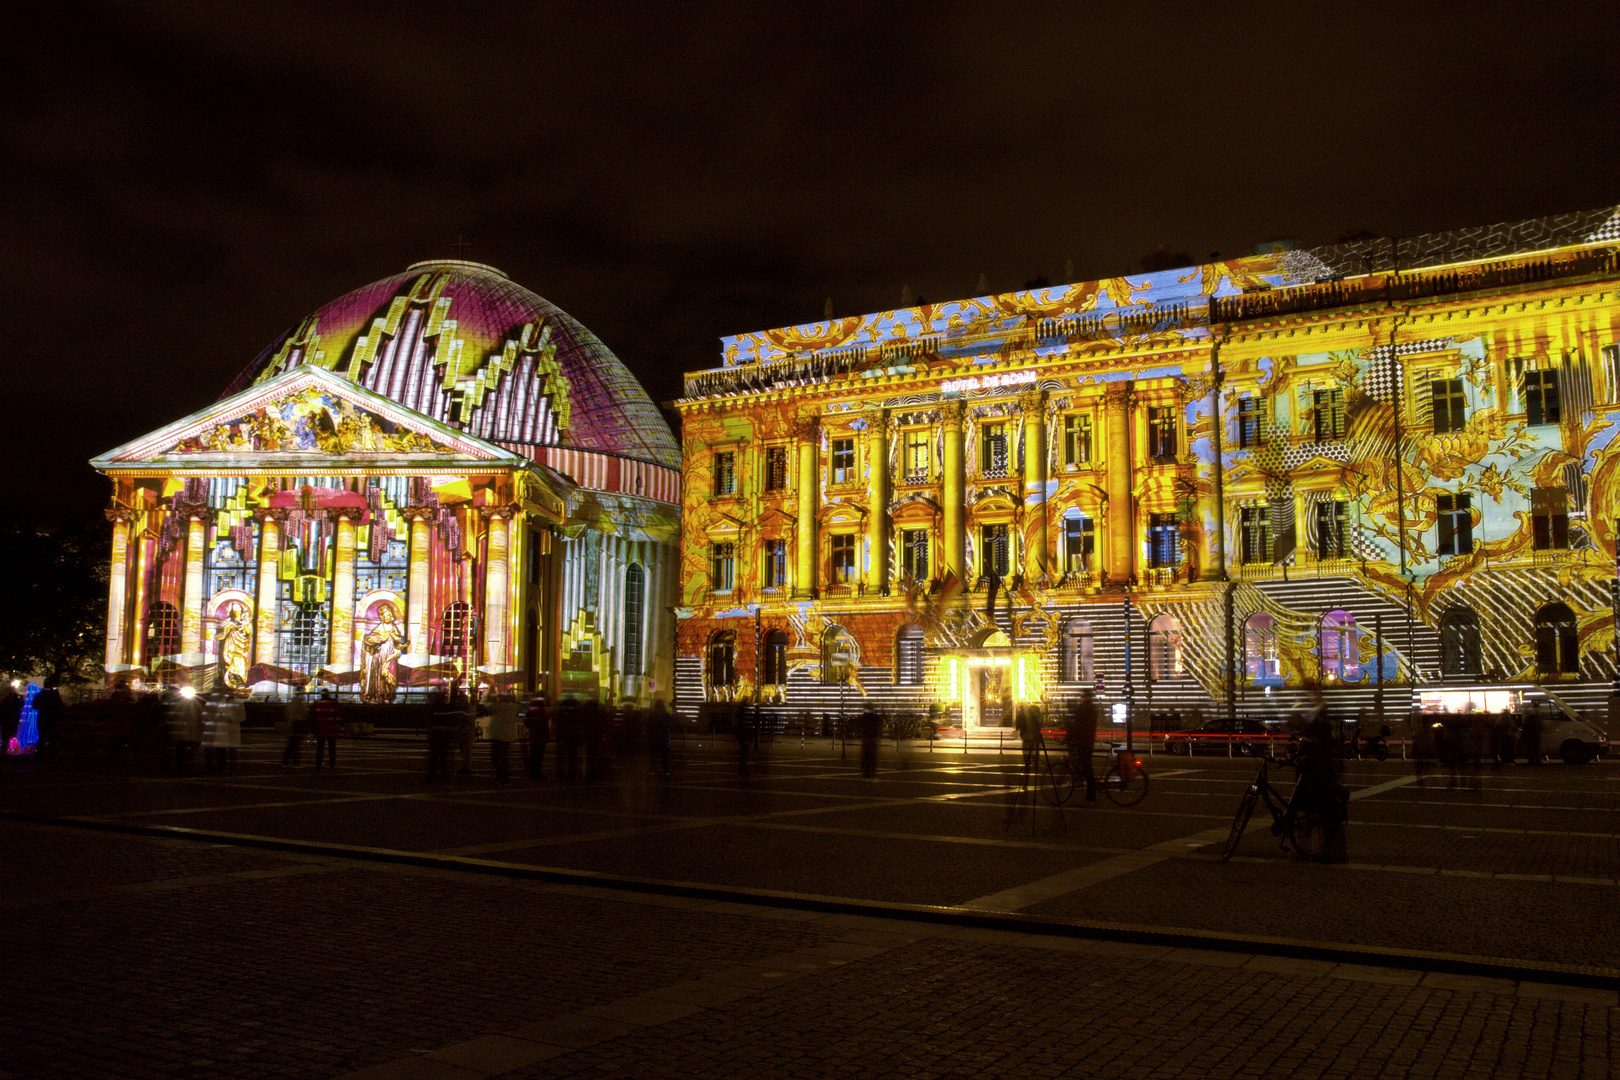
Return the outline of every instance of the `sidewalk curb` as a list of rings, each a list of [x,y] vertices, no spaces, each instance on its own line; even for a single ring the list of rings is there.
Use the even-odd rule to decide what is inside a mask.
[[[1341,945],[1266,935],[1246,935],[976,910],[968,908],[910,904],[688,882],[637,878],[598,872],[379,848],[352,846],[168,826],[141,825],[97,819],[0,811],[0,820],[299,853],[651,894],[1008,931],[1020,933],[1298,958],[1620,991],[1620,970],[1610,967],[1542,963],[1423,950]]]

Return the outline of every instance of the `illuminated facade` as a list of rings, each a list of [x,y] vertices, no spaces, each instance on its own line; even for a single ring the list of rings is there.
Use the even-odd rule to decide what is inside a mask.
[[[1003,727],[1002,696],[1064,704],[1089,686],[1110,703],[1129,697],[1138,712],[1218,715],[1295,708],[1322,696],[1338,715],[1499,706],[1544,692],[1578,711],[1604,708],[1615,677],[1614,587],[1620,421],[1620,214],[1608,209],[1454,233],[1267,252],[1219,263],[872,314],[723,339],[722,367],[689,374],[681,402],[684,460],[677,674],[679,702],[759,700],[791,713],[939,707],[970,729]]]
[[[131,678],[270,691],[322,680],[375,703],[450,682],[646,701],[670,692],[679,451],[662,417],[620,361],[575,320],[491,268],[458,261],[423,263],[331,302],[264,351],[213,406],[95,459],[114,487],[106,665],[110,679]]]

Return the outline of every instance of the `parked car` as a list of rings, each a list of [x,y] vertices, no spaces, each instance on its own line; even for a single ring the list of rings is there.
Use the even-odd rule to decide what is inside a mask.
[[[1240,718],[1234,722],[1222,719],[1211,720],[1196,728],[1166,736],[1163,747],[1167,753],[1193,755],[1254,755],[1269,752],[1274,743],[1287,740],[1286,729],[1276,732],[1260,721],[1248,718]]]
[[[1585,764],[1597,757],[1607,756],[1611,744],[1605,734],[1586,722],[1559,713],[1544,719],[1541,735],[1541,751],[1547,757],[1557,756],[1569,764]]]

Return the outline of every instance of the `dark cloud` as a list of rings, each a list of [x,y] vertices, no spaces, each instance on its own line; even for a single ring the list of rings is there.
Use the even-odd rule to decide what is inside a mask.
[[[496,265],[592,327],[662,399],[678,393],[680,372],[714,364],[719,335],[817,319],[828,295],[841,315],[894,306],[904,285],[935,300],[1018,286],[1037,275],[1090,277],[1133,269],[1150,251],[1237,252],[1279,235],[1323,243],[1357,228],[1402,235],[1618,203],[1612,122],[1618,102],[1599,6],[1555,20],[1545,5],[1363,4],[1196,9],[1180,5],[866,5],[793,18],[774,8],[599,3],[479,6],[398,0],[394,3],[64,3],[39,12],[12,37],[13,73],[0,101],[0,178],[10,221],[0,235],[9,319],[14,419],[0,441],[0,465],[42,481],[41,501],[94,506],[105,490],[82,460],[205,405],[268,340],[328,299],[424,258],[456,253]]]

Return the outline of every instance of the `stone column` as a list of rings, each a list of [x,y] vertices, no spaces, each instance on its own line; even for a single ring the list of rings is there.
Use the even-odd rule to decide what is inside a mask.
[[[332,621],[328,664],[334,668],[351,667],[354,662],[353,651],[356,542],[356,522],[346,513],[339,516],[336,524],[332,608]]]
[[[1047,449],[1046,444],[1045,409],[1046,393],[1033,391],[1018,396],[1024,427],[1024,460],[1023,464],[1025,524],[1024,531],[1024,578],[1030,582],[1037,581],[1045,572],[1049,539],[1046,526]]]
[[[409,648],[411,652],[427,653],[429,642],[429,552],[430,528],[426,518],[426,511],[420,508],[409,508],[405,512],[409,522],[409,546],[407,612],[406,621]]]
[[[484,662],[489,665],[506,666],[508,662],[506,654],[509,565],[509,514],[503,510],[496,510],[488,515],[484,592],[484,613],[485,621]]]
[[[207,526],[206,513],[194,510],[189,517],[185,556],[184,587],[181,620],[181,653],[201,652],[204,592],[204,562]]]
[[[867,582],[868,593],[880,593],[888,583],[888,534],[890,486],[890,476],[888,456],[888,437],[889,409],[880,409],[869,430],[868,438],[869,464],[867,539],[869,551]]]
[[[950,570],[966,581],[970,576],[964,563],[965,511],[964,402],[958,399],[944,402],[942,406],[944,427],[943,466],[943,535],[941,539],[941,575]]]
[[[796,430],[799,457],[797,501],[797,540],[793,594],[798,599],[813,598],[816,588],[817,523],[816,518],[819,484],[819,420],[814,416],[801,419]]]
[[[106,517],[114,524],[109,573],[106,657],[105,664],[109,666],[124,662],[126,640],[129,635],[126,625],[127,605],[127,564],[132,512],[123,508],[106,511]]]
[[[147,599],[147,580],[150,569],[149,560],[150,545],[145,536],[144,528],[134,532],[131,539],[136,546],[136,557],[132,637],[129,653],[131,664],[142,665],[146,660],[144,654]]]
[[[258,595],[255,626],[254,663],[259,664],[274,664],[276,660],[277,589],[281,546],[281,523],[286,517],[286,510],[270,510],[262,513],[260,519],[260,540],[257,591]]]
[[[1104,411],[1106,438],[1105,487],[1108,497],[1105,566],[1111,582],[1124,583],[1134,574],[1138,540],[1133,502],[1133,481],[1135,466],[1132,451],[1133,394],[1131,382],[1113,383],[1104,394]]]

